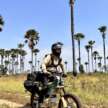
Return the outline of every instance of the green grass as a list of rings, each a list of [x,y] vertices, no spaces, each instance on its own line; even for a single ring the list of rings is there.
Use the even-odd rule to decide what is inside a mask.
[[[70,85],[66,87],[66,91],[70,93],[72,93],[78,96],[83,104],[85,104],[89,106],[90,106],[94,105],[95,107],[96,108],[107,108],[108,104],[108,74],[107,74],[97,73],[99,74],[85,75],[77,75],[79,76],[75,78],[70,75],[66,78],[65,83],[65,85]],[[7,93],[17,93],[24,96],[26,95],[25,90],[23,86],[24,79],[26,79],[26,75],[20,75],[16,76],[10,76],[0,77],[0,93],[4,92]]]

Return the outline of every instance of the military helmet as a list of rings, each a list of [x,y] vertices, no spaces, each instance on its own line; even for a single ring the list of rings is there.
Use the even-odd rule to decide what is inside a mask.
[[[57,42],[53,44],[52,45],[51,49],[53,54],[57,56],[60,56],[62,47],[63,45],[63,43],[59,42]]]

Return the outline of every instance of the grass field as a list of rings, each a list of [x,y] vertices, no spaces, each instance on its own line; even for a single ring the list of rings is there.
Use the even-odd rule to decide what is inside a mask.
[[[88,108],[108,108],[108,74],[98,73],[99,74],[85,75],[78,75],[75,79],[72,75],[68,75],[68,76],[65,81],[65,85],[70,85],[66,87],[66,91],[70,93],[72,93],[78,96],[83,104],[84,106],[88,106]],[[25,103],[29,102],[29,96],[30,94],[25,92],[25,90],[23,86],[23,83],[26,78],[26,75],[19,75],[15,76],[8,76],[0,77],[0,99],[6,99],[19,103],[27,104]]]
[[[72,92],[80,97],[81,100],[83,104],[85,104],[89,106],[96,106],[93,108],[108,108],[108,74],[94,74],[92,75],[80,75],[76,78],[73,78],[73,79],[69,76],[66,81],[66,84],[71,84],[72,86],[72,88],[67,88],[67,91]]]

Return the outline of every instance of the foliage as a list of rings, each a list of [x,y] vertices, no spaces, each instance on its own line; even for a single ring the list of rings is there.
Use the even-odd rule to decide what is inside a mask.
[[[107,27],[105,26],[100,26],[102,27],[98,28],[99,31],[103,33],[107,30]]]
[[[35,45],[36,45],[39,40],[39,33],[34,29],[30,29],[26,32],[25,37],[25,39],[27,39],[26,43],[27,41],[28,43],[29,48],[33,50]]]
[[[0,14],[0,33],[2,31],[2,27],[4,24],[3,18]]]
[[[85,37],[84,34],[80,33],[78,33],[74,35],[74,39],[78,40],[79,41]]]

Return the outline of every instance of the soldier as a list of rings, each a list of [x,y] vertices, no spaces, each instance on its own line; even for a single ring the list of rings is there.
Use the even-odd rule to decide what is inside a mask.
[[[57,42],[53,44],[52,43],[51,52],[52,50],[51,54],[50,54],[45,55],[45,57],[43,59],[41,67],[42,68],[42,72],[48,76],[50,77],[44,77],[44,81],[43,81],[45,86],[47,87],[48,81],[49,80],[52,82],[58,79],[55,79],[55,77],[53,77],[53,72],[63,72],[63,75],[66,76],[65,67],[64,63],[61,57],[62,48],[63,44],[61,42]],[[51,90],[45,89],[45,92],[44,90],[42,94],[41,92],[41,99],[44,98],[44,94],[45,94],[47,98],[50,94],[51,92]],[[45,93],[46,90],[46,95]],[[52,89],[54,89],[53,87]]]

